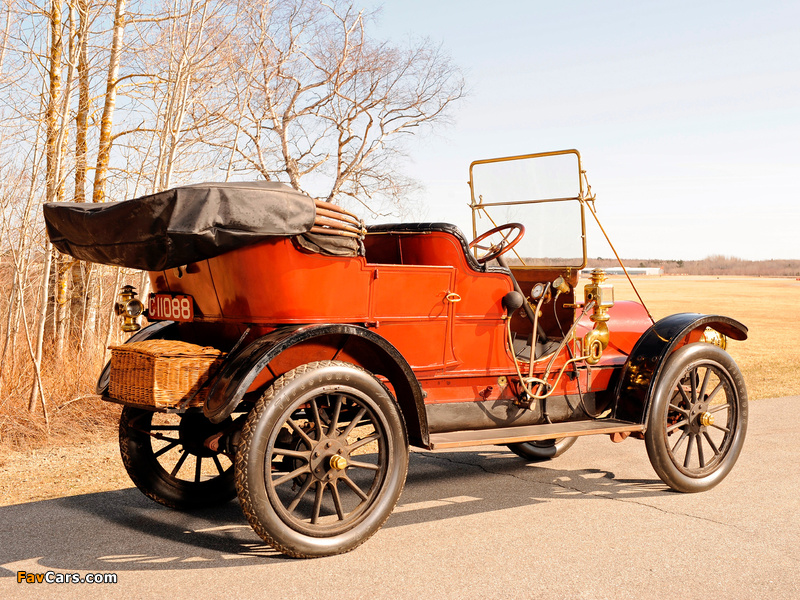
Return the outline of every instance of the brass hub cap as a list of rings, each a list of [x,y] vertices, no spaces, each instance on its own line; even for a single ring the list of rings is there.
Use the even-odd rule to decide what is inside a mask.
[[[344,457],[337,454],[330,457],[330,464],[331,468],[340,471],[344,470],[347,466],[347,461]]]
[[[331,481],[337,478],[344,473],[344,469],[348,466],[348,453],[346,449],[339,441],[334,438],[327,438],[318,443],[311,452],[310,463],[312,475],[317,479],[321,481]]]
[[[708,427],[714,424],[714,416],[710,413],[706,411],[701,414],[699,418],[699,421],[702,426]]]

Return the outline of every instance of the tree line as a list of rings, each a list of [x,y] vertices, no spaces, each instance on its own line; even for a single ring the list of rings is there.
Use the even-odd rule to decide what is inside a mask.
[[[347,0],[275,0],[255,3],[239,0],[5,0],[0,6],[0,343],[0,416],[21,406],[48,419],[48,410],[85,392],[119,334],[113,308],[116,292],[125,282],[146,290],[147,280],[139,273],[81,262],[55,252],[45,236],[40,207],[43,202],[101,202],[131,198],[190,182],[258,179],[284,182],[312,196],[376,214],[398,213],[413,182],[402,174],[405,138],[446,120],[451,105],[465,94],[463,76],[439,46],[426,39],[393,43],[370,35],[376,17]]]
[[[712,255],[703,259],[695,260],[632,259],[624,260],[625,267],[661,267],[665,275],[725,276],[780,277],[800,277],[800,260],[782,259],[760,260],[749,260],[723,255]],[[619,266],[615,258],[597,258],[588,260],[590,267],[614,267]]]

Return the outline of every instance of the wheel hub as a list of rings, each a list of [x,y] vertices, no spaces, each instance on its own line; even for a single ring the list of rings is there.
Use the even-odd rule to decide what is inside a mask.
[[[321,481],[333,481],[343,475],[348,465],[349,454],[346,446],[334,438],[325,438],[316,444],[311,452],[310,461],[310,465],[311,471],[315,478]]]
[[[339,455],[335,455],[330,457],[330,465],[332,469],[340,471],[344,470],[348,466],[347,460],[343,457]]]
[[[212,423],[208,420],[201,416],[192,414],[186,414],[181,419],[179,426],[179,436],[181,443],[186,451],[196,456],[207,458],[217,454],[218,453],[205,446],[206,439],[219,433],[224,429],[224,426]]]
[[[708,412],[708,401],[704,399],[693,404],[689,410],[689,428],[693,433],[698,434],[702,432],[707,427],[711,426],[714,422],[714,418],[712,414]]]

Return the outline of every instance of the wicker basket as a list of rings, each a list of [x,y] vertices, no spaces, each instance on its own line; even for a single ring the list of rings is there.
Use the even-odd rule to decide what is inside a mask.
[[[155,339],[109,347],[112,351],[109,394],[113,399],[126,404],[159,408],[175,408],[197,391],[209,377],[213,376],[223,361],[224,355],[221,351],[211,347],[204,347],[180,341]],[[207,385],[191,399],[187,406],[202,406],[209,389]]]

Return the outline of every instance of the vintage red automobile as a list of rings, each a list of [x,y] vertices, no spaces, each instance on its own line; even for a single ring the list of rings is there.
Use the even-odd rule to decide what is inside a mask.
[[[391,514],[405,483],[410,445],[430,450],[503,444],[528,462],[558,457],[582,435],[607,434],[616,442],[629,436],[643,439],[656,474],[674,491],[697,492],[716,486],[732,468],[742,448],[747,424],[747,395],[742,375],[725,348],[726,339],[745,340],[747,327],[725,316],[681,312],[654,323],[641,303],[614,301],[613,288],[598,269],[581,291],[575,287],[586,261],[585,216],[595,214],[577,150],[477,161],[469,168],[474,239],[470,243],[457,227],[443,222],[366,225],[341,209],[274,183],[200,184],[111,205],[45,205],[48,232],[57,248],[78,258],[148,270],[151,287],[145,306],[128,286],[119,304],[126,330],[133,331],[142,312],[150,322],[117,351],[156,360],[167,370],[194,355],[212,356],[174,398],[158,401],[161,383],[143,381],[145,400],[128,389],[144,378],[139,366],[106,365],[97,386],[105,400],[121,403],[120,438],[122,459],[134,483],[151,499],[178,510],[213,506],[237,497],[255,532],[280,552],[297,557],[325,556],[352,550],[376,532]]]

